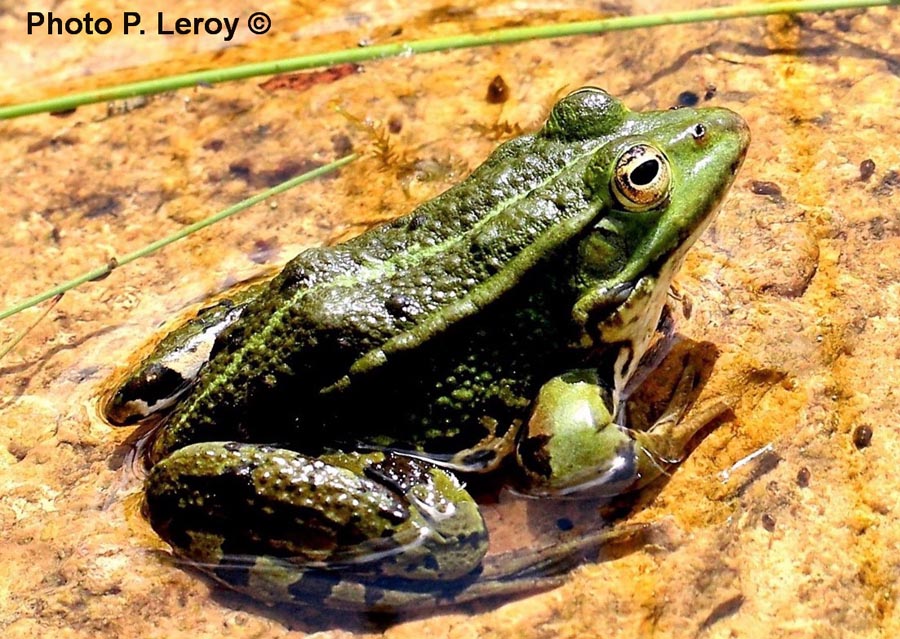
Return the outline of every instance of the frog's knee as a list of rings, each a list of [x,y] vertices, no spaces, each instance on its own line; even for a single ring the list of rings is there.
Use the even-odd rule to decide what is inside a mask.
[[[478,505],[454,474],[422,460],[388,453],[383,462],[368,467],[368,476],[378,482],[391,486],[403,496],[413,513],[421,534],[420,543],[408,545],[405,549],[386,560],[379,570],[384,575],[421,581],[446,581],[463,577],[477,568],[488,549],[488,533]]]
[[[620,494],[636,488],[648,482],[648,475],[657,476],[656,466],[642,444],[641,434],[621,427],[614,423],[611,392],[593,370],[578,370],[551,379],[541,388],[530,419],[523,430],[517,449],[517,458],[526,478],[525,492],[537,495],[564,495],[604,496]]]

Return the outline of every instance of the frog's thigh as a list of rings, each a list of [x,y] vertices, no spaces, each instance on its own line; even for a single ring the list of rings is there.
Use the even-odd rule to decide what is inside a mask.
[[[635,431],[614,422],[612,393],[593,370],[575,370],[551,379],[540,390],[531,416],[518,447],[517,456],[531,484],[527,490],[536,494],[566,494],[586,490],[593,495],[614,495],[636,489],[655,479],[671,464],[682,459],[684,449],[697,429],[694,425],[681,426],[680,419],[694,385],[694,370],[685,371],[666,413],[646,431]]]
[[[281,583],[298,579],[310,568],[341,568],[360,575],[442,580],[459,578],[478,567],[487,547],[487,536],[478,507],[453,476],[424,462],[381,453],[328,455],[317,458],[284,449],[252,444],[206,442],[182,448],[153,467],[146,481],[146,501],[151,525],[176,551],[227,582],[268,578],[252,571],[272,558],[290,558],[292,571],[271,571],[270,578]]]

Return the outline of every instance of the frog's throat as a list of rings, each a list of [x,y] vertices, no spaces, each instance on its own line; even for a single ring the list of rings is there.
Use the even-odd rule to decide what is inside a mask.
[[[665,273],[658,276],[645,276],[638,281],[626,302],[619,307],[614,314],[598,328],[603,342],[615,345],[618,350],[613,363],[613,419],[618,422],[621,407],[625,399],[625,386],[636,371],[655,334],[668,292],[671,274]]]
[[[674,277],[683,262],[685,251],[679,250],[677,255],[663,262],[657,271],[644,275],[635,282],[626,300],[610,315],[600,322],[597,328],[600,343],[612,345],[612,349],[617,349],[613,363],[613,420],[618,421],[622,415],[621,407],[626,399],[625,388],[637,370],[643,357],[653,340]]]
[[[674,277],[679,271],[689,250],[706,229],[715,217],[722,199],[706,213],[702,220],[676,248],[657,262],[658,266],[649,268],[646,273],[637,279],[633,284],[627,298],[614,311],[599,322],[596,327],[597,343],[610,345],[618,349],[613,366],[613,417],[618,423],[624,416],[620,408],[626,399],[625,388],[636,371],[654,336]]]

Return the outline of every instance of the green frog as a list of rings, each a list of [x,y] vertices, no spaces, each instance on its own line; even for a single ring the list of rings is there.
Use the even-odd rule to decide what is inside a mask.
[[[633,112],[602,89],[582,88],[560,99],[539,131],[505,142],[465,180],[405,215],[339,245],[304,250],[272,280],[210,308],[165,340],[115,395],[107,411],[113,422],[130,422],[153,415],[163,421],[147,448],[146,509],[152,528],[182,557],[231,587],[266,602],[302,602],[342,608],[393,610],[522,590],[578,549],[565,545],[487,564],[488,536],[482,516],[461,477],[509,469],[518,490],[537,496],[616,495],[643,487],[677,461],[696,427],[680,427],[683,392],[659,421],[642,430],[628,427],[625,408],[631,381],[656,332],[671,282],[689,248],[708,225],[736,175],[750,139],[747,126],[735,112],[715,108]]]

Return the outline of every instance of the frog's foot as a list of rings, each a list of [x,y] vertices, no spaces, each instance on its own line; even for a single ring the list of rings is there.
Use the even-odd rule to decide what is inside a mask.
[[[523,491],[535,495],[600,497],[617,495],[641,488],[661,475],[684,458],[687,447],[698,430],[708,421],[681,419],[691,404],[699,383],[698,369],[689,356],[666,410],[648,429],[639,431],[618,424],[614,418],[612,392],[593,370],[570,371],[547,382],[540,391],[531,417],[522,434],[517,450],[517,457],[529,484]]]
[[[522,548],[485,557],[480,567],[457,579],[443,580],[423,580],[373,573],[351,564],[326,568],[299,567],[289,559],[272,556],[230,556],[206,569],[216,580],[255,599],[269,603],[320,605],[328,608],[375,612],[429,612],[437,608],[538,592],[562,585],[568,572],[585,561],[594,560],[599,556],[617,556],[623,549],[631,549],[648,543],[653,526],[646,524],[627,524],[611,529],[605,529],[574,539],[537,548]]]
[[[197,315],[169,333],[122,383],[106,405],[104,410],[111,423],[119,425],[130,424],[147,418],[171,408],[184,393],[190,388],[209,358],[216,339],[223,331],[239,319],[244,309],[260,292],[259,285],[242,290],[235,298],[225,299],[199,311]]]
[[[487,532],[476,504],[454,476],[426,462],[387,453],[346,453],[309,457],[289,450],[259,445],[211,442],[181,448],[155,466],[146,480],[146,502],[151,526],[182,557],[216,579],[255,598],[271,602],[326,601],[330,606],[361,609],[378,608],[377,601],[385,598],[384,608],[395,607],[402,593],[439,593],[445,584],[457,588],[475,578],[487,545]]]

